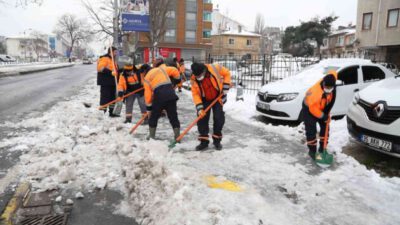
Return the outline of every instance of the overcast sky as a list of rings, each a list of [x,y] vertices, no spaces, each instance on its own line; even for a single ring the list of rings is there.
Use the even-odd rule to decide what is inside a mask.
[[[231,17],[247,26],[251,29],[253,29],[256,14],[260,13],[265,16],[266,22],[268,26],[273,26],[284,27],[299,24],[299,20],[306,21],[316,16],[326,16],[332,13],[340,17],[334,25],[346,25],[351,22],[356,23],[357,0],[248,0],[244,1],[236,0],[212,0],[216,8],[218,4],[222,13],[226,13]],[[38,30],[45,33],[50,33],[54,30],[54,26],[58,17],[65,13],[78,14],[80,17],[87,18],[86,10],[82,6],[79,0],[44,0],[44,4],[40,6],[29,6],[25,8],[15,8],[12,5],[0,8],[0,35],[7,36],[23,35],[24,30],[31,29]],[[5,0],[12,3],[15,0]],[[90,0],[94,2],[101,0]]]

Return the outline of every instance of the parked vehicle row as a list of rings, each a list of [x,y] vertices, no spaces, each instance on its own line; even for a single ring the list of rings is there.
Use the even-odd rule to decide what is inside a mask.
[[[400,157],[400,77],[382,65],[373,63],[369,60],[353,59],[330,59],[321,62],[308,68],[296,75],[276,82],[265,85],[259,91],[256,98],[256,108],[259,114],[272,119],[287,121],[301,121],[302,117],[301,112],[303,99],[308,88],[322,78],[324,74],[330,70],[334,70],[338,72],[337,88],[337,96],[335,104],[331,112],[331,116],[338,117],[347,116],[348,130],[355,140],[375,150],[388,154]]]
[[[0,54],[0,62],[16,62],[17,60],[13,57],[8,55]]]

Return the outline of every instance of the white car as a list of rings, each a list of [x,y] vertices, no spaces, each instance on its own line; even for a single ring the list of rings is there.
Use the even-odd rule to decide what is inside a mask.
[[[349,132],[356,141],[374,150],[400,158],[400,75],[376,83],[356,94],[347,114],[347,125]]]
[[[396,75],[381,65],[372,63],[370,60],[354,59],[328,59],[307,68],[296,75],[286,78],[282,80],[264,85],[259,91],[256,98],[256,109],[260,114],[273,119],[289,121],[301,121],[302,117],[301,112],[302,104],[306,91],[326,74],[330,70],[334,70],[338,72],[337,89],[337,96],[335,104],[331,112],[332,116],[345,116],[355,93],[363,89],[374,82],[390,77],[394,77]]]

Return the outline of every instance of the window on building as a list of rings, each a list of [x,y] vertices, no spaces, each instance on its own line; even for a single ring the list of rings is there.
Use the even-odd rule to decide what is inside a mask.
[[[209,30],[204,30],[203,33],[203,38],[211,38],[211,31]]]
[[[323,45],[324,47],[328,47],[328,39],[324,39],[323,41]]]
[[[397,27],[398,25],[399,15],[400,9],[392,9],[388,11],[387,26],[388,27]]]
[[[354,66],[345,69],[340,72],[339,72],[338,76],[338,80],[344,81],[343,82],[343,84],[346,85],[357,84],[358,82],[358,70],[359,66]]]
[[[234,44],[234,39],[230,38],[229,40],[229,44],[232,45]]]
[[[203,3],[212,3],[212,0],[203,0]]]
[[[363,74],[363,78],[364,82],[368,82],[380,80],[385,79],[385,73],[379,68],[375,66],[363,66],[362,69]]]
[[[247,46],[251,46],[252,45],[252,41],[251,40],[247,40]]]
[[[171,19],[175,19],[176,15],[174,10],[171,10],[167,12],[167,18]]]
[[[364,13],[363,16],[363,24],[362,29],[365,30],[370,30],[372,26],[372,19],[373,13]]]
[[[196,31],[186,31],[185,34],[185,39],[187,43],[192,43],[196,42]]]
[[[210,12],[203,12],[203,21],[212,21],[212,13]]]
[[[164,41],[167,42],[175,42],[176,40],[176,30],[174,29],[167,29],[165,35]]]
[[[186,12],[186,20],[196,20],[197,18],[196,19],[197,15],[197,14],[192,12],[188,12],[187,14]]]
[[[336,45],[339,46],[343,46],[344,44],[344,36],[340,36],[337,38],[337,42]]]

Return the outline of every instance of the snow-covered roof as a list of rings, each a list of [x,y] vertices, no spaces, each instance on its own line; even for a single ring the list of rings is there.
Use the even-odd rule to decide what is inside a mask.
[[[242,36],[246,36],[261,37],[261,35],[257,34],[252,32],[244,31],[239,32],[238,30],[231,30],[221,33],[221,35],[229,35]]]
[[[352,28],[347,29],[337,30],[331,32],[329,36],[333,36],[341,34],[354,34],[356,33],[356,29]]]

